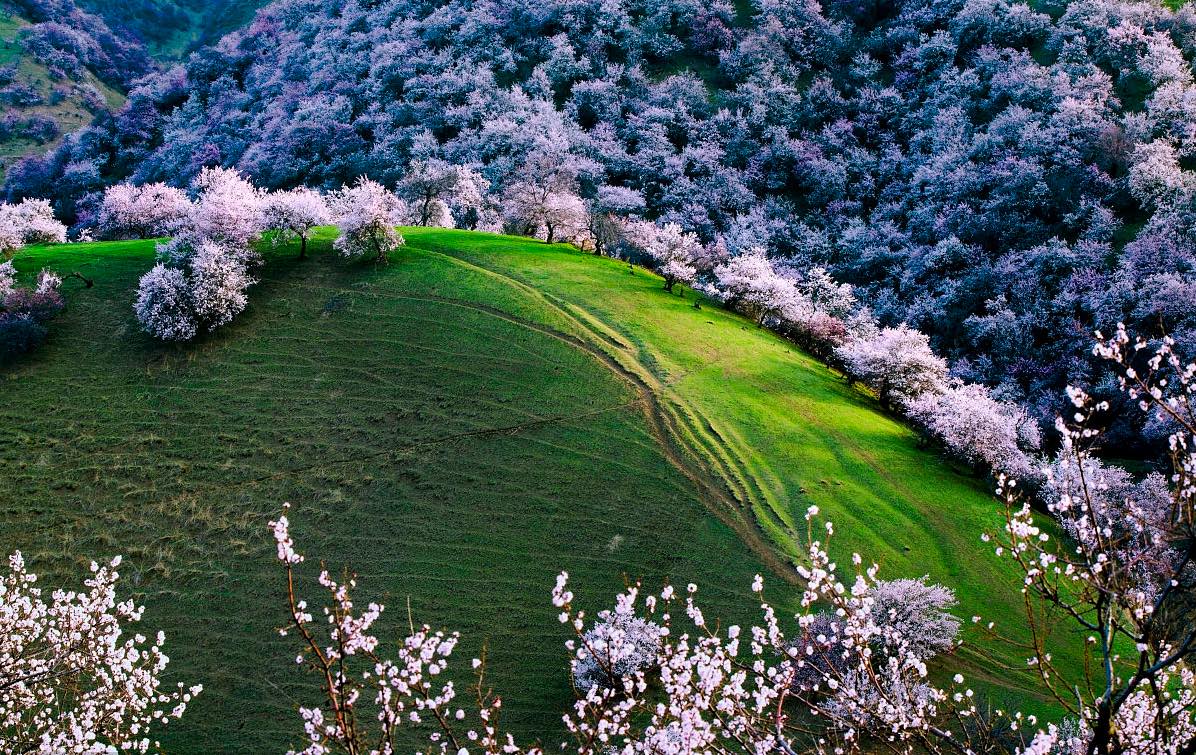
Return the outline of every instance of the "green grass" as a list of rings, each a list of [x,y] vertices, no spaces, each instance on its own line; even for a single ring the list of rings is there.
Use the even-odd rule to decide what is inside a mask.
[[[815,360],[735,315],[662,292],[659,278],[616,262],[512,237],[405,228],[408,245],[384,268],[335,258],[323,233],[304,263],[289,249],[271,251],[248,310],[232,326],[189,346],[162,346],[138,332],[131,310],[137,279],[153,263],[151,242],[103,243],[30,249],[16,258],[25,276],[45,266],[95,278],[93,290],[68,281],[68,306],[43,349],[0,374],[0,550],[20,548],[51,585],[78,574],[89,559],[125,554],[124,573],[147,607],[147,625],[167,631],[173,677],[207,687],[186,718],[163,737],[170,752],[280,751],[299,730],[294,705],[311,698],[313,680],[291,667],[296,647],[272,631],[284,622],[280,577],[265,522],[291,500],[301,551],[358,570],[363,598],[381,598],[390,605],[387,639],[396,636],[409,597],[417,620],[463,631],[459,668],[487,641],[492,684],[505,695],[505,722],[519,734],[555,740],[569,690],[562,631],[546,595],[558,570],[569,569],[583,603],[603,608],[626,576],[701,583],[708,615],[752,619],[751,575],[772,572],[773,601],[790,606],[784,561],[798,553],[803,511],[813,503],[838,524],[837,552],[857,550],[881,561],[888,576],[931,576],[958,589],[965,618],[975,613],[1017,627],[1015,579],[977,539],[1000,523],[999,511],[982,486],[918,448],[915,436]],[[1021,680],[1005,678],[1000,690],[1015,689]]]

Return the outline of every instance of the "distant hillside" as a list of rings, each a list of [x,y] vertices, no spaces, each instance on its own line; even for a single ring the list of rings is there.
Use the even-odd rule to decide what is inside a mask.
[[[158,67],[154,61],[171,62],[249,22],[263,0],[12,0],[0,3],[0,102],[4,110],[0,125],[0,177],[21,157],[40,154],[62,142],[64,137],[88,125],[96,115],[118,110],[134,80]]]
[[[0,124],[0,171],[6,171],[13,162],[26,155],[51,148],[66,135],[88,125],[97,113],[115,110],[126,100],[122,90],[128,78],[149,63],[139,45],[119,39],[93,15],[76,16],[77,26],[71,27],[69,15],[39,22],[37,14],[27,11],[23,15],[11,6],[0,6],[0,98],[4,112]],[[82,33],[78,27],[93,25],[94,36]],[[47,11],[45,18],[55,18]]]
[[[90,11],[103,17],[112,28],[126,30],[140,38],[155,57],[168,59],[181,57],[197,46],[213,42],[223,35],[248,23],[256,10],[266,4],[266,0],[128,0],[79,0],[80,5]]]

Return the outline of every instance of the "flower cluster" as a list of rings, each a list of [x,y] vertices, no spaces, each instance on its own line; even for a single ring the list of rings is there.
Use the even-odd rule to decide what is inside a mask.
[[[81,591],[55,590],[46,600],[34,574],[29,572],[19,551],[9,558],[7,574],[0,578],[0,748],[6,752],[79,753],[90,755],[120,751],[145,753],[157,747],[150,730],[180,717],[200,686],[166,689],[160,680],[169,660],[162,650],[164,637],[160,631],[151,642],[141,633],[128,634],[129,627],[142,619],[142,607],[116,598],[119,557],[107,565],[91,564],[91,573]]]
[[[52,206],[46,199],[26,199],[16,204],[0,204],[0,259],[11,257],[14,252],[28,244],[49,243],[66,243],[66,227],[55,218]]]
[[[64,305],[59,289],[62,281],[61,277],[47,269],[41,271],[33,288],[21,288],[16,285],[16,272],[13,264],[11,260],[0,264],[0,364],[35,349],[44,342],[48,335],[47,323],[63,309]]]
[[[143,239],[170,235],[178,230],[193,210],[190,200],[182,190],[161,183],[139,185],[119,184],[106,189],[96,221],[100,233],[106,238],[121,239]]]
[[[457,689],[452,681],[441,682],[459,637],[425,627],[413,627],[388,656],[373,631],[385,607],[374,602],[358,609],[350,594],[357,584],[352,576],[339,581],[321,566],[317,580],[327,597],[319,621],[299,594],[297,569],[305,560],[295,549],[285,505],[283,515],[270,524],[277,547],[277,555],[287,574],[288,625],[280,631],[281,636],[298,635],[303,645],[295,661],[313,671],[321,680],[322,697],[319,703],[299,708],[306,742],[302,749],[291,752],[303,755],[322,755],[335,751],[389,755],[396,751],[399,727],[433,724],[427,751],[458,754],[474,746],[487,753],[510,752],[511,741],[500,741],[497,728],[502,701],[483,692],[480,673],[471,727],[464,709],[456,705]],[[475,669],[482,668],[481,660],[474,660]]]

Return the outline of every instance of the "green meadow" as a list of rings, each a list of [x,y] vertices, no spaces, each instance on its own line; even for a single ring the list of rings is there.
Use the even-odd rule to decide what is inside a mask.
[[[125,587],[147,605],[145,626],[166,631],[172,678],[207,688],[180,723],[162,732],[167,751],[193,753],[282,751],[302,731],[294,707],[314,700],[315,681],[294,667],[295,645],[275,632],[285,621],[283,581],[266,524],[287,500],[308,578],[324,562],[358,573],[359,598],[388,604],[382,638],[394,639],[409,619],[462,632],[455,665],[467,682],[468,659],[487,648],[489,685],[504,695],[504,725],[525,739],[560,740],[560,715],[571,698],[565,638],[547,594],[558,571],[568,570],[576,593],[591,613],[608,605],[626,580],[697,582],[707,615],[742,622],[754,619],[753,574],[769,577],[769,598],[784,608],[796,603],[792,565],[806,538],[805,510],[814,504],[837,525],[832,549],[844,564],[853,550],[881,563],[886,576],[928,576],[957,590],[963,619],[978,615],[1015,629],[1023,624],[1017,578],[978,538],[1004,521],[985,483],[952,468],[864,394],[791,344],[710,302],[664,293],[659,278],[623,263],[519,238],[443,230],[403,229],[408,242],[385,267],[339,259],[330,250],[332,231],[322,231],[303,262],[292,248],[270,249],[248,309],[234,324],[193,344],[165,347],[139,332],[131,309],[138,279],[153,263],[153,241],[28,248],[15,261],[25,276],[46,267],[95,279],[89,290],[74,278],[63,285],[68,305],[43,349],[0,372],[0,547],[21,550],[48,585],[80,578],[88,561],[123,554]],[[960,656],[982,690],[1025,700],[1018,674],[993,675],[991,657],[1017,664],[1021,656],[999,647],[975,646]]]

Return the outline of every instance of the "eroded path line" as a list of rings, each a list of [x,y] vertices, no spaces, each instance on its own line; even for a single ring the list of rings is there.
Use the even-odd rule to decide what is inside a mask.
[[[705,507],[724,524],[732,529],[775,575],[792,584],[798,584],[800,580],[792,565],[779,554],[754,518],[749,520],[742,515],[743,507],[721,478],[715,476],[694,460],[692,454],[678,443],[679,432],[670,413],[662,405],[661,398],[644,378],[618,360],[595,342],[519,316],[491,305],[443,296],[388,293],[390,297],[433,302],[475,310],[556,339],[585,352],[632,388],[641,397],[637,402],[647,422],[651,434],[669,462],[691,482]],[[586,333],[601,341],[604,336],[550,297],[516,278],[424,245],[409,242],[408,248],[441,258],[474,271],[483,273],[534,297]]]

